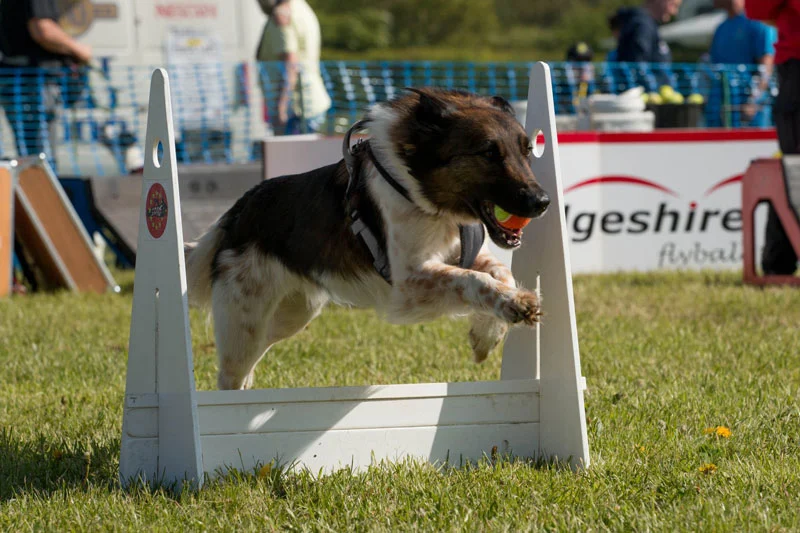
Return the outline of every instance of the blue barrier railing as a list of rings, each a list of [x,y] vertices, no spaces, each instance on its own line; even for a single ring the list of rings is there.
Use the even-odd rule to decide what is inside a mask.
[[[149,81],[153,67],[105,64],[103,69],[46,69],[0,68],[0,105],[7,119],[0,122],[0,155],[8,157],[32,155],[45,152],[62,175],[96,175],[125,173],[136,164],[136,153],[143,149]],[[167,67],[171,77],[178,160],[183,163],[240,162],[258,159],[257,142],[267,135],[284,133],[272,130],[277,100],[286,77],[281,63],[206,64]],[[556,114],[575,115],[580,98],[599,93],[618,93],[641,85],[650,94],[667,85],[684,98],[698,94],[704,103],[702,126],[715,127],[771,126],[770,102],[776,89],[774,77],[766,77],[753,65],[674,64],[670,65],[610,63],[579,64],[555,62],[551,65]],[[351,61],[322,61],[320,71],[332,105],[316,124],[322,133],[342,133],[372,105],[395,96],[408,86],[435,86],[466,89],[476,93],[500,95],[513,102],[527,99],[527,73],[532,63],[515,62]],[[302,91],[292,93],[291,109],[300,117],[296,131],[307,132],[311,124],[304,115],[309,96]],[[752,115],[753,103],[761,112]],[[304,87],[302,71],[298,87]]]

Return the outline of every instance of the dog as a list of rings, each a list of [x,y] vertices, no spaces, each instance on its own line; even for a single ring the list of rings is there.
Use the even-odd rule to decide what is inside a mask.
[[[211,306],[219,361],[218,386],[222,390],[252,388],[256,365],[272,345],[301,331],[329,303],[375,309],[391,323],[413,323],[450,315],[471,315],[470,341],[475,362],[482,362],[504,337],[511,324],[535,325],[541,316],[538,294],[517,286],[510,270],[491,254],[483,240],[484,228],[493,242],[505,249],[520,247],[522,231],[503,228],[494,216],[495,205],[518,217],[540,218],[551,200],[536,180],[530,164],[532,144],[507,101],[457,90],[409,89],[396,98],[372,107],[365,117],[369,138],[351,149],[348,132],[341,162],[307,172],[265,180],[244,194],[197,242],[185,243],[189,302],[194,306]]]

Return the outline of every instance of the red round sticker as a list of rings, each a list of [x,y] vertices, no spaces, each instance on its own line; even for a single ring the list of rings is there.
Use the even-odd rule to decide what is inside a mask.
[[[168,204],[165,190],[161,184],[155,183],[150,188],[147,194],[146,201],[146,222],[148,230],[152,236],[157,239],[162,236],[166,228],[168,213]]]

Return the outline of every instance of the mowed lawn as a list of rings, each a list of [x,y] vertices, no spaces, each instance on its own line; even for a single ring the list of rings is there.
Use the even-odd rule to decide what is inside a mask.
[[[668,274],[577,277],[574,282],[583,373],[588,382],[586,400],[592,467],[580,472],[524,461],[485,461],[460,469],[408,462],[353,473],[346,470],[322,477],[310,472],[246,472],[209,483],[201,492],[173,496],[165,490],[120,490],[117,478],[131,298],[132,273],[117,273],[124,286],[123,295],[36,295],[0,301],[0,531],[50,530],[385,530],[468,531],[525,530],[798,531],[800,520],[800,289],[743,287],[737,274]],[[383,324],[372,312],[330,308],[303,333],[272,350],[257,369],[257,387],[282,387],[498,379],[501,354],[497,352],[481,367],[471,363],[465,320],[444,320],[408,328]],[[198,389],[213,388],[216,368],[212,329],[201,314],[191,315]]]

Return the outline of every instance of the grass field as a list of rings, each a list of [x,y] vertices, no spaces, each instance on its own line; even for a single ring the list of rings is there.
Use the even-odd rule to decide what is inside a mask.
[[[482,463],[461,469],[407,463],[376,468],[360,474],[344,471],[320,478],[313,473],[247,472],[210,483],[198,494],[171,495],[145,489],[123,492],[117,481],[132,275],[120,272],[124,295],[34,295],[0,302],[0,531],[50,530],[419,530],[434,531],[535,530],[798,531],[800,522],[800,290],[743,288],[736,274],[675,274],[580,277],[574,281],[583,370],[588,382],[586,401],[592,467],[579,473],[555,467],[537,467],[523,460]],[[411,327],[390,326],[378,321],[372,313],[331,308],[298,337],[274,348],[257,370],[258,387],[278,387],[494,379],[499,377],[499,353],[480,366],[471,363],[464,320],[447,320]],[[213,335],[203,316],[192,315],[197,388],[211,389],[215,380]]]

